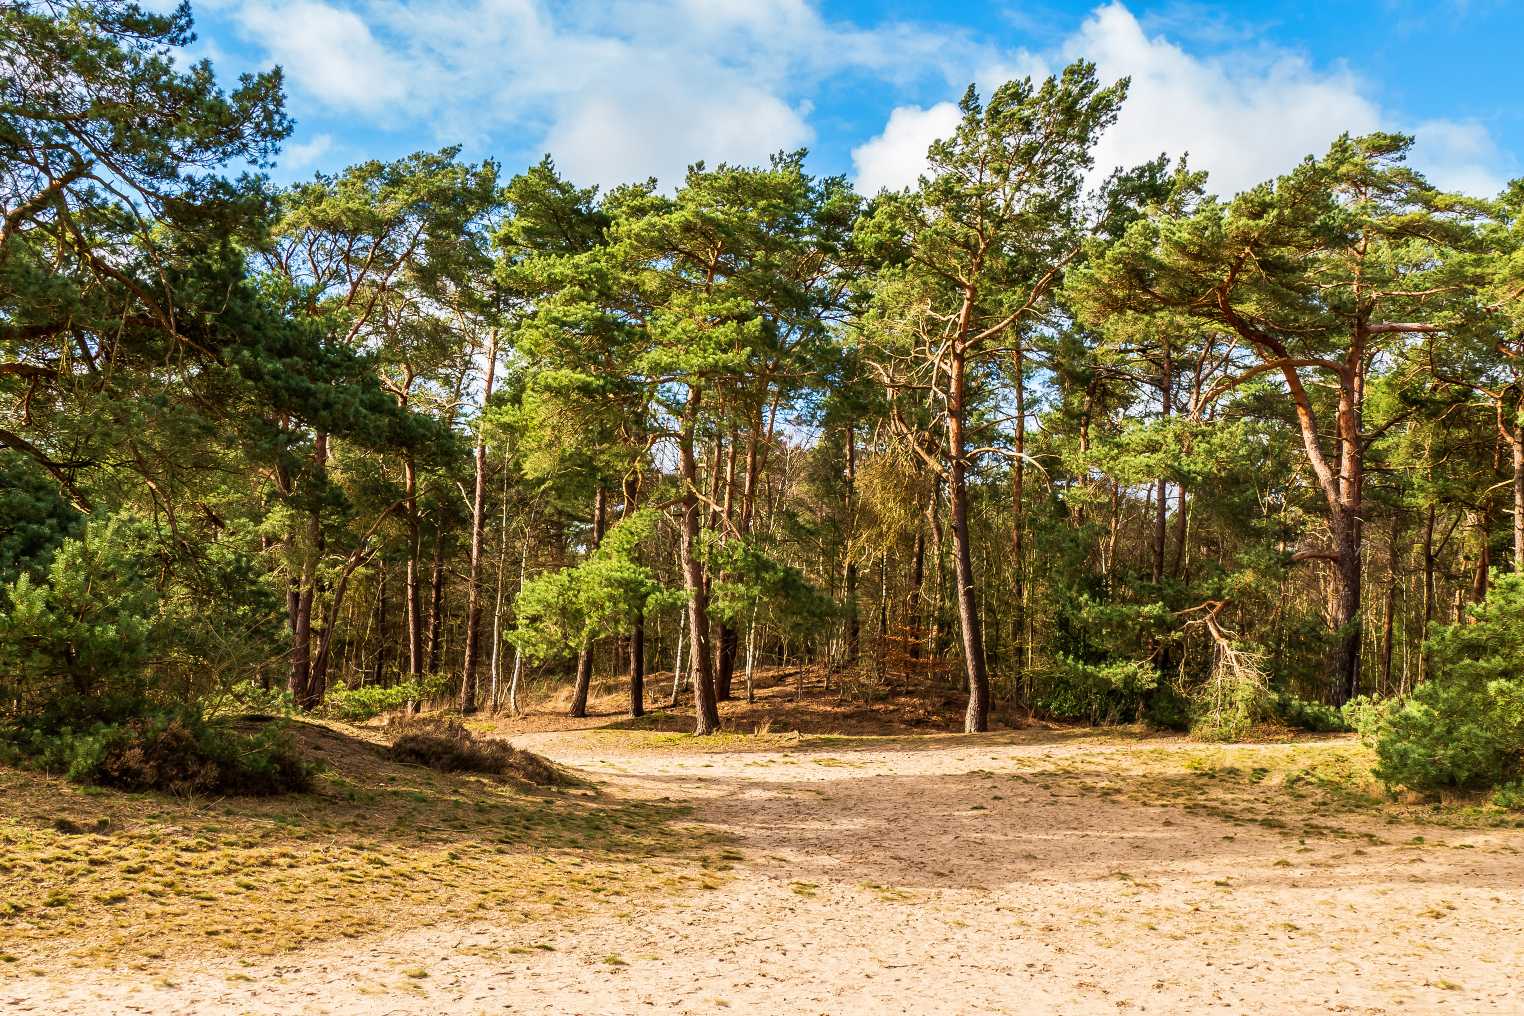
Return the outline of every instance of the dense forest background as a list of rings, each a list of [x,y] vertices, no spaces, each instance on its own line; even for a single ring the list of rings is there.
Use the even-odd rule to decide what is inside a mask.
[[[630,711],[690,701],[699,734],[719,728],[718,701],[747,694],[758,666],[809,666],[844,695],[966,693],[968,732],[1030,714],[1095,723],[1140,720],[1231,738],[1267,715],[1335,726],[1350,700],[1403,700],[1435,676],[1436,657],[1485,658],[1453,625],[1490,596],[1513,619],[1524,545],[1524,185],[1495,196],[1443,193],[1406,165],[1403,136],[1337,137],[1286,175],[1226,199],[1177,152],[1138,167],[1094,167],[1089,153],[1125,101],[1127,82],[1098,81],[1090,65],[964,97],[958,131],[931,147],[929,174],[907,192],[857,195],[844,179],[811,175],[805,152],[782,152],[766,166],[695,165],[675,189],[640,180],[601,193],[561,177],[551,157],[520,172],[462,161],[454,149],[359,165],[280,190],[262,177],[289,131],[278,70],[220,89],[209,66],[176,60],[192,29],[187,8],[162,16],[106,2],[0,4],[0,719],[33,741],[195,707],[368,713],[428,699],[470,711],[520,708],[527,689],[565,683],[580,714],[595,675],[628,681]],[[1483,681],[1457,708],[1468,717],[1503,693]]]

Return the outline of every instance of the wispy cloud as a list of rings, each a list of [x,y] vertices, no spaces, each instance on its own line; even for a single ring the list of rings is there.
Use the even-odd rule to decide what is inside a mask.
[[[1193,166],[1210,171],[1212,188],[1228,195],[1289,170],[1301,157],[1322,152],[1339,133],[1393,129],[1416,134],[1413,162],[1441,186],[1490,195],[1501,187],[1507,162],[1483,125],[1436,120],[1410,125],[1383,109],[1359,77],[1343,66],[1318,68],[1296,52],[1262,46],[1197,55],[1161,33],[1150,34],[1127,7],[1117,1],[1097,8],[1076,31],[1048,53],[1014,53],[1012,66],[1037,66],[1039,74],[1081,57],[1095,62],[1103,81],[1130,77],[1129,97],[1117,123],[1096,148],[1097,175],[1166,153],[1189,153]],[[884,132],[853,151],[859,185],[867,189],[909,185],[924,168],[924,150],[942,123],[928,108],[902,107],[892,112]]]

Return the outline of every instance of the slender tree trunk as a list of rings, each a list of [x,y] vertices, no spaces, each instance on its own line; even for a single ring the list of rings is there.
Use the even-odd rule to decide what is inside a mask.
[[[1513,533],[1514,572],[1524,572],[1524,433],[1517,426],[1509,439],[1513,471],[1512,475],[1513,517],[1512,529]],[[1521,408],[1520,416],[1524,418],[1524,408]]]
[[[1013,356],[1015,395],[1014,448],[1015,458],[1012,464],[1012,560],[1013,592],[1012,610],[1013,658],[1013,678],[1018,694],[1023,694],[1026,666],[1025,643],[1025,545],[1024,489],[1026,420],[1024,382],[1024,352],[1019,334]]]
[[[930,644],[928,655],[934,659],[942,654],[945,648],[946,580],[946,560],[940,500],[943,477],[939,476],[934,477],[932,494],[927,511],[927,519],[931,537],[936,576],[932,620],[930,628]]]
[[[738,645],[738,633],[726,621],[720,620],[712,624],[713,644],[715,648],[715,679],[716,697],[718,701],[730,700]],[[726,450],[723,506],[719,516],[723,523],[724,538],[728,541],[734,515],[736,482],[737,446],[733,433]]]
[[[509,705],[510,713],[516,716],[520,714],[519,697],[520,680],[522,669],[522,650],[515,646],[509,690]],[[521,558],[517,588],[521,593],[526,577],[527,553],[529,538],[527,525],[526,524],[521,549]]]
[[[673,683],[668,708],[675,708],[678,702],[680,688],[683,672],[683,658],[684,642],[688,628],[687,619],[683,617],[678,626],[678,634],[675,659],[673,667]]]
[[[480,583],[482,565],[487,475],[487,449],[484,429],[478,425],[474,452],[475,480],[473,495],[467,612],[460,707],[463,714],[470,714],[477,709],[477,668],[480,651],[480,634],[482,609]],[[498,337],[494,327],[489,333],[482,401],[483,411],[490,401],[494,384]]]
[[[443,548],[444,534],[441,529],[436,535],[431,566],[429,623],[428,629],[426,663],[427,672],[433,674],[438,672],[443,638],[444,597],[444,557]]]
[[[698,494],[698,470],[694,445],[702,391],[696,384],[691,387],[683,418],[679,441],[681,478],[683,486],[681,502],[683,508],[680,556],[688,598],[687,605],[694,672],[695,734],[706,735],[718,732],[719,717],[713,684],[707,613],[707,591],[703,565],[700,559],[700,506]]]
[[[1422,599],[1423,612],[1419,636],[1418,680],[1423,680],[1427,675],[1428,655],[1426,649],[1426,642],[1435,611],[1435,574],[1437,562],[1434,542],[1436,515],[1435,505],[1429,504],[1426,513],[1422,547],[1424,564]]]
[[[1353,379],[1340,387],[1338,413],[1338,471],[1335,503],[1331,505],[1331,529],[1335,543],[1336,561],[1333,622],[1338,646],[1334,673],[1333,702],[1339,706],[1359,693],[1362,637],[1361,606],[1362,590],[1363,439],[1360,434],[1361,418],[1362,380],[1356,370]]]
[[[1153,557],[1152,580],[1155,585],[1162,583],[1166,570],[1168,503],[1168,485],[1164,476],[1157,479],[1153,542]],[[1161,419],[1166,422],[1170,419],[1173,401],[1172,382],[1172,365],[1168,343],[1164,347],[1163,365],[1160,382],[1161,398]]]
[[[919,660],[921,651],[923,599],[922,593],[925,575],[926,533],[924,523],[918,526],[914,543],[910,588],[907,595],[907,616],[909,624],[908,656],[911,661]]]
[[[579,653],[572,702],[568,715],[579,718],[586,716],[593,664],[593,647],[590,641],[585,641]],[[600,484],[597,489],[594,502],[592,540],[590,550],[596,550],[603,537],[606,518],[606,495],[604,487]]]
[[[859,574],[852,544],[856,467],[855,426],[849,424],[846,430],[845,452],[844,495],[846,557],[844,574],[846,619],[844,662],[849,668],[857,663],[860,651],[860,621],[857,592]]]
[[[1184,579],[1187,560],[1187,542],[1189,506],[1187,491],[1180,485],[1177,489],[1177,505],[1174,532],[1174,558],[1171,573],[1177,579]]]
[[[1383,613],[1382,638],[1380,648],[1380,679],[1377,694],[1386,694],[1390,693],[1393,655],[1395,606],[1397,581],[1396,568],[1398,549],[1398,526],[1393,521],[1389,544],[1388,571]]]
[[[293,634],[290,672],[288,686],[296,707],[308,712],[317,704],[312,671],[312,619],[318,584],[318,565],[323,549],[321,517],[317,508],[307,512],[307,540],[303,552],[302,569],[291,608],[293,623]],[[320,476],[325,473],[328,455],[328,436],[320,431],[315,435],[313,457],[315,472]]]
[[[637,718],[644,715],[645,643],[645,629],[646,621],[643,609],[637,608],[633,620],[631,633],[625,641],[626,646],[630,712],[631,717]],[[627,519],[633,515],[637,508],[639,497],[640,477],[638,471],[632,470],[624,477],[622,517]]]
[[[628,640],[628,663],[630,715],[636,718],[644,716],[645,640],[644,616],[636,618],[634,628]]]
[[[988,731],[989,687],[973,565],[967,488],[964,425],[966,382],[966,365],[963,348],[955,346],[949,358],[949,385],[946,417],[949,464],[949,494],[953,535],[956,591],[969,696],[965,719],[965,733]]]
[[[424,623],[421,610],[420,567],[421,544],[420,521],[417,497],[416,467],[410,453],[403,462],[407,526],[407,557],[405,579],[405,606],[407,630],[408,670],[410,676],[416,680],[424,671],[423,647],[424,643]]]
[[[1490,565],[1490,511],[1475,512],[1475,527],[1477,536],[1478,550],[1471,588],[1471,602],[1480,602],[1486,598]]]
[[[504,593],[504,577],[506,568],[508,485],[509,470],[505,467],[503,471],[503,486],[501,512],[500,535],[492,629],[492,644],[489,667],[491,678],[491,709],[495,715],[499,709],[501,702],[500,668],[499,664],[502,639],[501,627]]]
[[[384,560],[378,565],[376,619],[376,628],[378,644],[374,670],[373,682],[379,686],[383,681],[386,660],[390,643],[387,633],[388,616],[387,611],[387,570]]]

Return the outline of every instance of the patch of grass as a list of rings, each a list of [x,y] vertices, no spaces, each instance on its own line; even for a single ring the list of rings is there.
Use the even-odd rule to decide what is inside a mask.
[[[0,938],[7,955],[60,969],[75,961],[149,969],[160,956],[206,953],[243,956],[269,954],[377,931],[493,916],[514,924],[646,893],[685,892],[728,876],[701,863],[716,847],[714,835],[682,824],[687,808],[670,802],[619,800],[575,790],[541,790],[513,782],[397,764],[386,757],[386,746],[360,731],[315,723],[293,724],[298,750],[326,764],[309,794],[296,797],[231,798],[216,802],[151,793],[90,793],[59,778],[0,766]]]

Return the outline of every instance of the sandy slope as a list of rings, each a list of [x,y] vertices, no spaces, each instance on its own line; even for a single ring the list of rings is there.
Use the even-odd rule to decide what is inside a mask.
[[[0,988],[0,1012],[287,1013],[830,1013],[1021,1013],[1180,1012],[1524,1013],[1524,830],[1452,830],[1394,825],[1380,815],[1336,812],[1317,793],[1300,798],[1238,775],[1250,763],[1306,748],[1267,746],[1213,757],[1240,767],[1224,776],[1201,772],[1201,749],[1178,741],[1122,743],[1017,734],[978,739],[934,738],[789,751],[685,754],[633,751],[581,734],[541,734],[518,741],[592,774],[613,793],[692,800],[700,820],[730,834],[741,857],[717,888],[561,926],[543,924],[424,929],[235,969],[180,968],[149,984],[98,975],[13,981]]]

